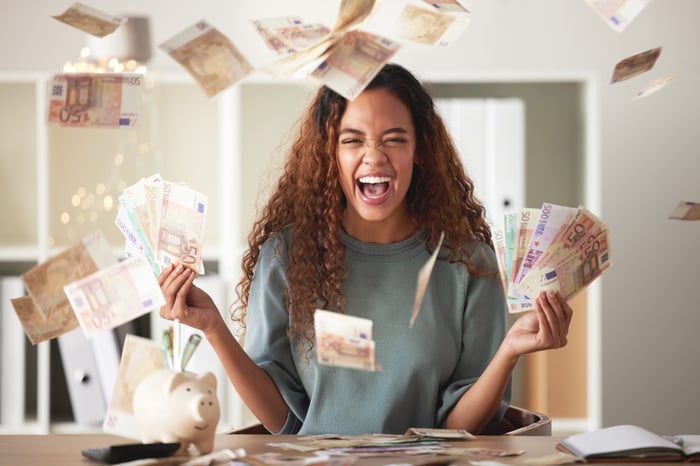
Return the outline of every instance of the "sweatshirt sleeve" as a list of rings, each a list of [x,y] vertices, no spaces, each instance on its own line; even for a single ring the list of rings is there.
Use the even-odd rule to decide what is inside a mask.
[[[298,432],[308,409],[309,401],[297,371],[293,356],[294,347],[287,335],[289,316],[285,304],[287,249],[282,239],[272,239],[264,244],[255,269],[250,291],[246,325],[245,348],[248,354],[271,378],[290,409],[285,424],[279,434],[292,434]]]
[[[495,254],[487,245],[481,244],[481,250],[474,254],[475,264],[479,269],[486,268],[496,273],[495,278],[485,277],[477,277],[467,274],[467,293],[463,308],[461,353],[457,365],[449,383],[445,387],[438,407],[436,425],[444,427],[447,417],[460,398],[476,381],[488,365],[498,349],[505,335],[506,325],[506,306],[504,293],[501,281],[498,277]],[[501,419],[509,404],[511,384],[509,380],[506,391],[494,419]]]

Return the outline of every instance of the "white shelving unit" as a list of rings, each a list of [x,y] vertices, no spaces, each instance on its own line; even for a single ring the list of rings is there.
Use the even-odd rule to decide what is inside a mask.
[[[117,254],[121,255],[124,241],[114,224],[118,194],[141,177],[158,172],[166,179],[182,182],[210,196],[203,254],[208,275],[219,277],[219,308],[226,315],[233,300],[247,226],[252,220],[259,191],[259,173],[271,167],[270,159],[255,154],[272,154],[282,141],[309,90],[297,82],[289,85],[298,91],[286,117],[278,102],[275,113],[258,133],[242,130],[251,122],[245,119],[246,107],[266,112],[269,107],[258,108],[275,92],[267,92],[266,83],[238,84],[210,100],[186,74],[147,76],[141,125],[137,128],[103,129],[79,129],[49,125],[46,121],[47,89],[51,73],[0,74],[0,95],[8,110],[0,118],[0,181],[3,187],[0,202],[6,221],[0,231],[0,276],[15,276],[64,249],[96,229],[101,229]],[[30,412],[21,424],[3,425],[0,418],[0,432],[28,432],[81,431],[100,427],[78,425],[70,419],[58,419],[51,412],[58,395],[52,373],[61,369],[52,353],[58,349],[49,342],[36,345],[36,353],[25,339],[32,356],[26,366],[26,402]],[[252,422],[222,371],[218,376],[224,391],[222,425],[236,427]],[[3,313],[12,310],[8,297],[1,297]],[[243,155],[245,146],[253,147],[245,161]],[[2,379],[2,384],[24,383]]]

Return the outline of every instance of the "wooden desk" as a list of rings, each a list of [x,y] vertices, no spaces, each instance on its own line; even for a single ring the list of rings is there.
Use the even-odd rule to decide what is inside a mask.
[[[133,440],[106,434],[61,434],[57,435],[0,435],[0,466],[58,466],[79,465],[88,466],[100,464],[83,458],[81,454],[82,449],[93,447],[100,447],[117,444],[133,443]],[[522,464],[524,459],[547,455],[555,452],[555,446],[562,437],[532,436],[480,436],[475,440],[452,443],[465,447],[483,447],[499,449],[523,449],[527,452],[521,456],[505,458],[493,458],[479,457],[478,459],[491,459],[508,464]],[[249,455],[270,451],[284,451],[267,445],[268,442],[282,442],[293,441],[297,437],[290,435],[218,435],[215,444],[215,450],[227,448],[231,449],[244,448]],[[358,466],[374,466],[402,462],[420,462],[426,460],[426,455],[399,459],[395,457],[364,458],[357,461]],[[643,465],[658,464],[676,465],[680,463],[634,463],[628,462],[627,465]],[[467,463],[466,459],[477,459],[476,457],[465,457],[463,463]],[[621,463],[608,463],[612,465],[619,466]]]

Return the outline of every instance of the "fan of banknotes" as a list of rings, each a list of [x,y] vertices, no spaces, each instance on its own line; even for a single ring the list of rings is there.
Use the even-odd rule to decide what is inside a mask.
[[[202,250],[207,204],[207,196],[183,185],[163,179],[158,173],[147,178],[143,178],[133,185],[126,188],[119,198],[120,204],[115,223],[125,237],[125,251],[127,256],[145,255],[151,263],[154,273],[159,274],[164,267],[172,263],[178,263],[190,267],[198,273],[203,274]]]
[[[508,306],[510,312],[521,312],[535,309],[534,299],[540,292],[551,290],[559,291],[565,299],[569,299],[585,288],[611,266],[610,244],[607,226],[594,214],[582,206],[576,208],[544,203],[541,208],[523,208],[520,213],[504,215],[504,225],[493,225],[493,239]]]

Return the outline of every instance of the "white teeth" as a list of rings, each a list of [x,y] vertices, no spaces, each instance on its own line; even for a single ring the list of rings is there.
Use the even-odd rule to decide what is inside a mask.
[[[389,182],[391,178],[387,177],[369,176],[364,176],[366,177],[362,177],[358,180],[362,183],[367,184],[374,184],[378,183]]]

